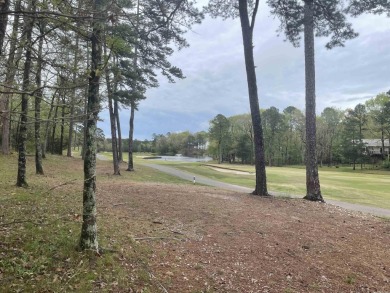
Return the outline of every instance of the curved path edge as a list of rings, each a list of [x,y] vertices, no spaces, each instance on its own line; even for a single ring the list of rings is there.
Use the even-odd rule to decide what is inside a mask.
[[[200,175],[194,174],[174,168],[162,165],[156,164],[146,163],[142,163],[142,165],[155,169],[160,171],[192,182],[195,176],[196,183],[198,183],[215,187],[232,191],[242,192],[247,193],[251,193],[253,189],[236,185],[226,183],[211,179]],[[390,210],[388,209],[381,208],[350,203],[327,199],[326,203],[340,207],[350,210],[357,211],[370,214],[381,217],[390,217]],[[297,195],[292,195],[287,193],[277,192],[271,192],[270,193],[275,196],[284,196],[294,198],[303,198],[303,196]]]

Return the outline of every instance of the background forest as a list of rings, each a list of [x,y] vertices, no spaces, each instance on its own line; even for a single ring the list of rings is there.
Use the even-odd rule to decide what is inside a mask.
[[[324,165],[331,166],[342,164],[373,164],[377,167],[382,166],[388,168],[388,147],[390,140],[390,93],[382,93],[370,99],[364,104],[358,104],[352,109],[343,110],[332,108],[325,108],[317,118],[317,153],[320,166]],[[196,156],[209,155],[221,162],[253,164],[253,132],[250,114],[245,114],[226,117],[220,114],[210,121],[210,127],[208,131],[195,133],[186,132],[161,134],[154,134],[152,140],[134,141],[134,152],[151,152],[161,155],[173,155],[180,154],[188,156]],[[282,111],[274,107],[262,111],[266,159],[268,166],[299,165],[304,165],[305,139],[305,121],[304,112],[290,105]],[[366,139],[374,139],[378,147],[383,149],[382,153],[371,154],[367,149]],[[109,138],[104,144],[102,137],[100,144],[100,150],[111,151]],[[124,149],[127,150],[125,142]]]

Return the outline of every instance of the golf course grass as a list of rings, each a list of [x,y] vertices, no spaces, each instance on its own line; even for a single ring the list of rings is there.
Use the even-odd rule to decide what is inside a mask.
[[[366,169],[353,171],[350,167],[336,168],[323,167],[319,169],[321,189],[325,199],[330,199],[390,209],[390,172],[381,170],[370,170]],[[227,183],[248,187],[254,187],[255,182],[254,167],[249,165],[229,164],[186,163],[157,160],[148,160],[147,163],[163,164],[169,166],[185,171],[196,174]],[[305,182],[305,169],[301,167],[266,167],[268,188],[271,192],[274,191],[288,195],[293,195],[304,196],[306,187]],[[237,174],[226,172],[219,172],[212,167],[248,172],[248,174]],[[135,162],[136,166],[146,161],[136,155]],[[110,157],[110,153],[105,153],[106,157]]]

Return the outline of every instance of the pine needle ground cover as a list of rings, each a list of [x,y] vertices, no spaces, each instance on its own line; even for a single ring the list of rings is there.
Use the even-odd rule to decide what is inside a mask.
[[[387,292],[390,283],[390,222],[325,204],[308,202],[299,199],[263,198],[202,186],[195,186],[139,165],[134,173],[122,171],[122,176],[112,176],[112,162],[98,160],[97,183],[99,244],[104,249],[101,255],[91,252],[83,253],[76,250],[81,225],[82,163],[80,159],[51,156],[44,161],[46,176],[34,176],[33,157],[28,160],[28,189],[15,188],[16,157],[0,157],[0,204],[0,289],[5,292],[268,292]]]

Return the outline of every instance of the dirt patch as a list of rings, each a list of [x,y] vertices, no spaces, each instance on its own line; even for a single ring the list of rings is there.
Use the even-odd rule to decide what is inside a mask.
[[[120,233],[126,233],[151,249],[151,256],[149,263],[150,270],[160,283],[161,291],[176,292],[386,292],[390,290],[390,222],[356,212],[347,211],[330,205],[310,202],[298,199],[263,198],[206,187],[187,185],[152,184],[130,183],[115,184],[107,182],[98,182],[99,217],[120,222]]]

